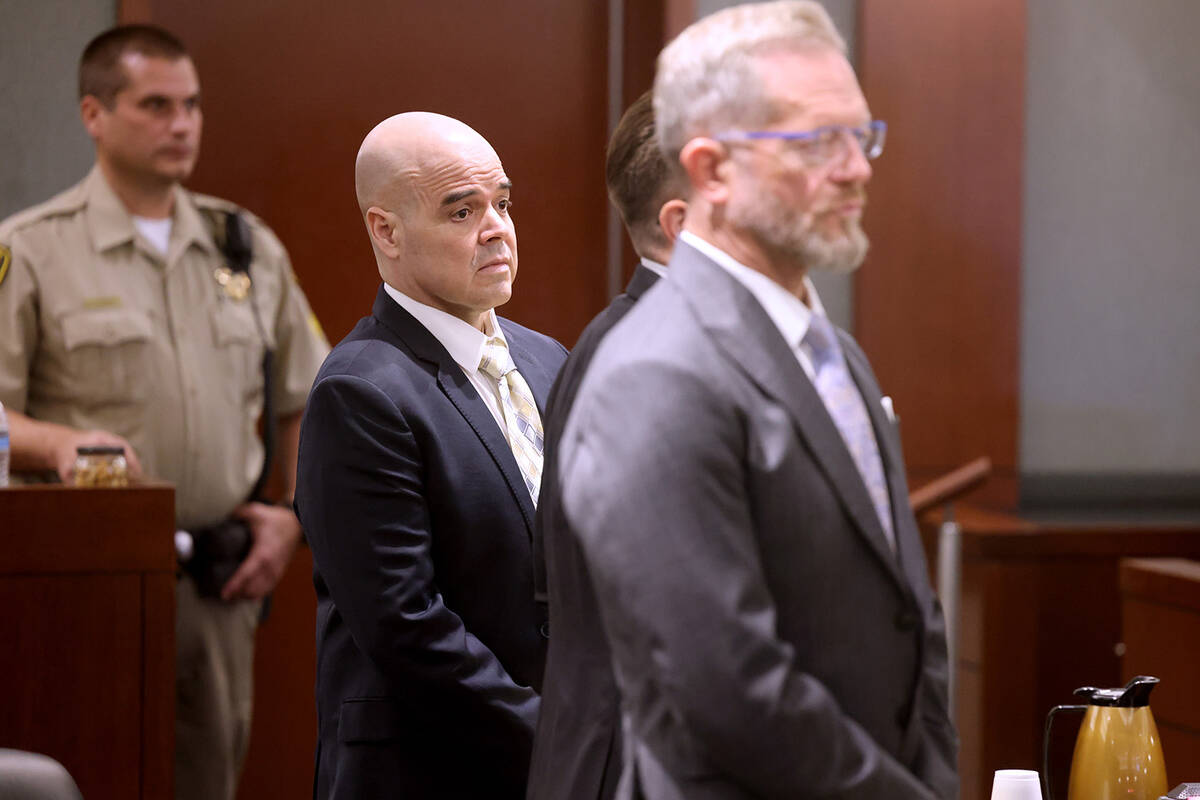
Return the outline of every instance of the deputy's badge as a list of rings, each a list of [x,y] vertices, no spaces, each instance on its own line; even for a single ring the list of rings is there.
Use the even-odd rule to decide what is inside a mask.
[[[246,272],[234,272],[227,267],[223,266],[214,270],[214,277],[216,281],[222,288],[227,297],[235,301],[244,301],[248,295],[251,285],[251,279]]]
[[[0,285],[2,285],[8,273],[11,264],[12,258],[11,250],[6,246],[0,243]]]

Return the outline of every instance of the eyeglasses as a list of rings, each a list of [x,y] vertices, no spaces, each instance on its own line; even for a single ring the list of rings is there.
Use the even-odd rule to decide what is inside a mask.
[[[808,162],[817,166],[847,156],[846,146],[847,138],[851,138],[867,159],[875,159],[883,152],[888,127],[884,121],[875,120],[862,127],[835,125],[824,126],[806,131],[731,131],[714,137],[717,141],[732,142],[776,139],[794,143]]]

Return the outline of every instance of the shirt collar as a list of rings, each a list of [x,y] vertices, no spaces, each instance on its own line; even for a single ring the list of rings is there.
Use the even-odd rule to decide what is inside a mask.
[[[827,316],[815,287],[806,274],[803,281],[811,306],[807,306],[796,296],[767,276],[741,263],[722,250],[688,231],[684,231],[679,238],[705,255],[728,272],[756,298],[790,347],[797,348],[807,331],[813,314]]]
[[[667,268],[666,265],[654,260],[644,257],[640,257],[640,264],[647,269],[656,274],[660,278],[665,277]]]
[[[213,253],[219,252],[211,228],[197,207],[190,193],[179,186],[175,186],[174,221],[172,232],[172,245],[181,247],[180,252],[192,243]],[[224,216],[222,215],[218,218],[223,226]]]
[[[94,247],[98,253],[133,240],[135,236],[135,230],[131,216],[109,185],[102,172],[100,166],[96,163],[85,180],[85,198],[89,231]]]
[[[481,331],[458,317],[414,299],[384,282],[384,290],[394,301],[415,318],[437,339],[461,368],[470,373],[477,371],[482,360],[484,348],[490,338],[499,338],[507,343],[493,309],[489,310],[485,318],[485,331]]]
[[[98,253],[134,240],[136,236],[136,230],[131,215],[107,181],[100,167],[97,163],[85,180],[85,201],[87,205],[88,225],[93,244]],[[174,204],[171,243],[181,242],[183,247],[195,243],[214,254],[217,250],[212,234],[188,192],[176,185]]]

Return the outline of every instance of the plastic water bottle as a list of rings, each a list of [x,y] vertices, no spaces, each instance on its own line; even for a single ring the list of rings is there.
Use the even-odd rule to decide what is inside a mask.
[[[10,448],[9,430],[7,420],[2,402],[0,404],[0,488],[8,486],[9,480]]]

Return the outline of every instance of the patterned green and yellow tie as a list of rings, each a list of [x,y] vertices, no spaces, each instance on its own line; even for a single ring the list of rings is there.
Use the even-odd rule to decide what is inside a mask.
[[[497,382],[508,440],[534,505],[537,505],[543,461],[543,429],[535,401],[527,384],[514,365],[505,342],[499,338],[491,338],[486,342],[479,369]]]

